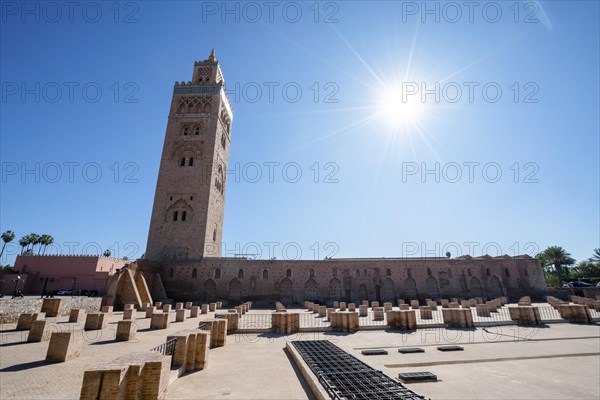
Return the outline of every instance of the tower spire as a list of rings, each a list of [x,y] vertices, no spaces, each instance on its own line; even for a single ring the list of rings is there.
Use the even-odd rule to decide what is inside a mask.
[[[213,62],[215,62],[215,53],[214,48],[213,48],[210,55],[209,56],[208,61]]]

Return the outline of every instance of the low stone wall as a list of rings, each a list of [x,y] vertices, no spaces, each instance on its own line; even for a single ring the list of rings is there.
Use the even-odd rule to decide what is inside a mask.
[[[28,313],[31,314],[40,312],[42,305],[43,299],[37,298],[19,298],[15,299],[7,298],[2,298],[0,301],[0,324],[5,323],[12,323],[17,322],[20,315]],[[100,310],[101,301],[101,297],[55,297],[61,301],[59,312],[59,316],[68,316],[72,308],[83,309],[87,312],[96,312]]]

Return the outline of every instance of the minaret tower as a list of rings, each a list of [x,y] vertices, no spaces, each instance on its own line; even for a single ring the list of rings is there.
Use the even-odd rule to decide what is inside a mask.
[[[192,81],[175,83],[165,136],[146,250],[146,259],[157,261],[186,260],[220,256],[224,214],[225,184],[230,144],[232,110],[226,91],[222,72],[213,50],[208,59],[194,63]]]

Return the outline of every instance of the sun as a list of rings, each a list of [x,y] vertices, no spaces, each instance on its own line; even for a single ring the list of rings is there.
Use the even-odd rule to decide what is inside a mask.
[[[421,96],[417,94],[411,94],[403,93],[401,88],[387,88],[381,93],[380,106],[380,111],[381,117],[387,121],[390,125],[395,126],[418,122],[424,115],[424,105],[421,101]]]

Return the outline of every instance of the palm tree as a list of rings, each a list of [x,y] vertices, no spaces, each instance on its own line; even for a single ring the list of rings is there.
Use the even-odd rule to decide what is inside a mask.
[[[572,258],[570,253],[566,252],[566,250],[559,246],[550,246],[537,256],[540,260],[544,266],[553,266],[561,286],[565,277],[568,277],[568,271],[567,266],[575,264],[575,259]]]
[[[24,253],[25,248],[29,243],[29,235],[25,235],[19,240],[19,244],[21,247],[21,255],[25,254]]]
[[[54,238],[51,235],[47,234],[42,234],[41,237],[41,245],[45,246],[44,247],[44,251],[41,253],[44,254],[47,248],[48,245],[50,245],[54,242]]]
[[[595,250],[594,248],[593,256],[591,258],[592,261],[596,262],[600,262],[600,248],[596,248]]]
[[[4,243],[0,252],[0,257],[1,257],[5,249],[6,244],[13,241],[15,237],[15,233],[10,230],[5,231],[7,232],[2,233],[1,237]]]
[[[31,253],[33,253],[34,247],[37,244],[39,244],[40,237],[39,235],[35,233],[32,233],[28,235],[29,239],[27,250],[31,250]]]

